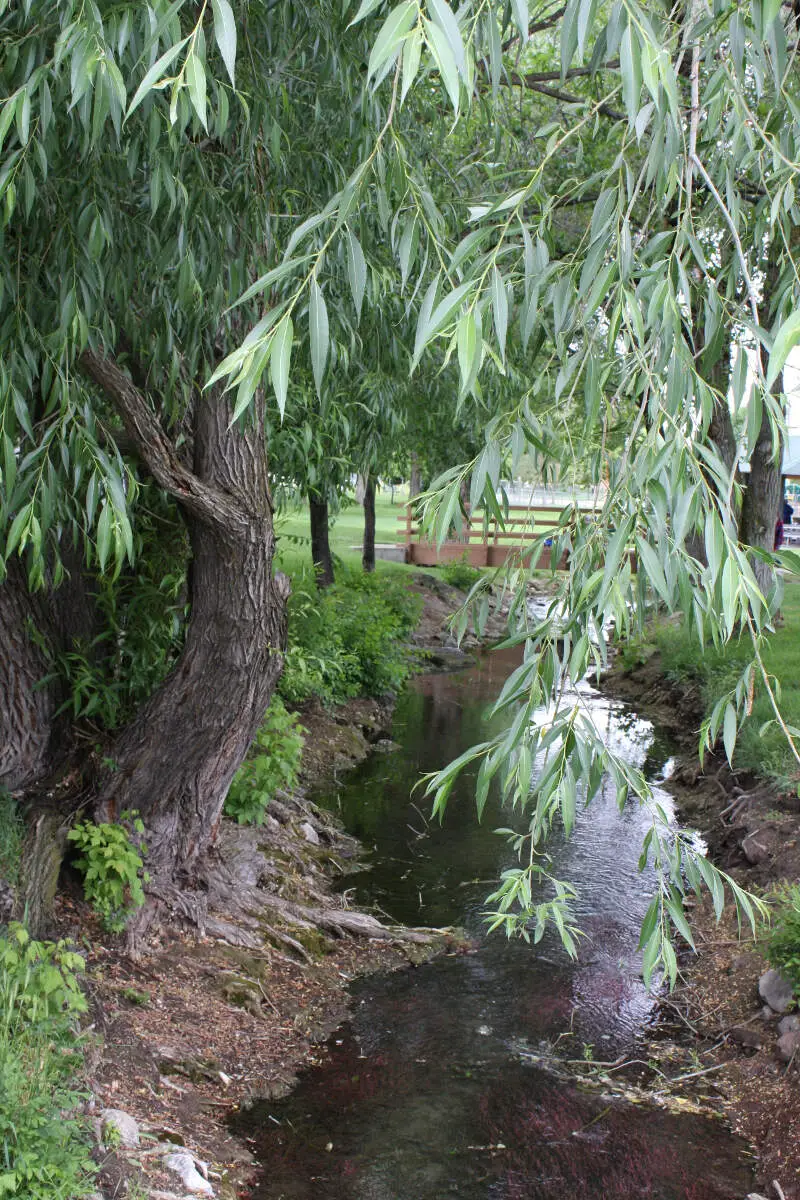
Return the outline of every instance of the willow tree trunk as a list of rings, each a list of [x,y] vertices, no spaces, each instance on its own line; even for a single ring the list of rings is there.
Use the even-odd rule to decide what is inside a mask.
[[[365,572],[375,572],[375,540],[376,518],[375,504],[376,496],[376,487],[374,477],[371,475],[366,478],[363,502],[364,516],[364,530],[362,554],[362,567]]]
[[[10,791],[21,790],[36,783],[49,767],[56,699],[52,687],[42,686],[42,681],[49,669],[42,647],[36,600],[28,592],[23,565],[17,558],[8,561],[8,576],[0,586],[0,786]]]
[[[750,458],[750,470],[747,476],[739,525],[739,537],[742,544],[770,551],[774,548],[776,526],[782,507],[782,488],[781,461],[783,448],[779,434],[774,433],[767,409],[764,404],[759,434]],[[752,566],[760,588],[766,596],[774,582],[774,573],[772,565],[752,555]]]
[[[318,586],[324,588],[334,584],[334,569],[329,540],[329,504],[317,494],[309,493],[310,528],[312,561],[316,576]]]
[[[34,936],[47,931],[70,818],[53,798],[52,782],[74,748],[70,722],[58,712],[67,697],[52,674],[53,657],[77,644],[87,649],[94,633],[94,602],[85,584],[80,558],[67,545],[61,555],[66,569],[64,581],[50,593],[29,591],[23,563],[16,557],[7,563],[7,576],[0,588],[0,787],[24,796],[25,833],[13,885],[0,877],[0,921],[10,914],[25,921]]]
[[[112,766],[98,782],[95,810],[99,819],[113,820],[126,810],[137,810],[145,825],[152,893],[172,901],[181,889],[191,888],[201,856],[215,841],[227,790],[259,726],[282,670],[289,585],[284,575],[271,576],[274,540],[263,417],[260,406],[248,428],[231,423],[231,404],[214,390],[203,394],[195,415],[193,470],[182,463],[143,396],[113,361],[91,352],[83,356],[83,365],[114,403],[154,477],[182,503],[192,548],[190,615],[184,647],[173,669],[108,750]]]
[[[421,472],[416,453],[412,452],[411,457],[409,492],[409,498],[413,499],[422,492],[422,485]]]

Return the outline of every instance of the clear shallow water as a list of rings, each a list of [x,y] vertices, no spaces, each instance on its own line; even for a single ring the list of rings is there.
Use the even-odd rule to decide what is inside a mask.
[[[639,977],[638,929],[651,895],[651,880],[636,869],[647,816],[633,803],[620,815],[611,788],[580,814],[572,838],[553,843],[554,871],[580,886],[579,923],[586,934],[577,965],[570,962],[552,936],[535,948],[484,933],[485,896],[514,855],[492,829],[512,822],[492,799],[479,826],[470,778],[454,789],[443,826],[427,821],[428,802],[410,794],[421,773],[441,766],[485,735],[484,710],[518,659],[497,651],[471,671],[420,678],[398,706],[393,735],[400,749],[388,755],[375,755],[321,800],[339,811],[348,829],[372,848],[360,871],[345,882],[357,904],[377,903],[391,919],[415,925],[463,925],[473,939],[472,952],[440,958],[418,968],[354,984],[354,1015],[330,1040],[330,1054],[322,1065],[304,1072],[291,1097],[258,1105],[240,1120],[256,1143],[265,1176],[252,1195],[260,1200],[513,1200],[570,1200],[574,1197],[651,1197],[663,1200],[731,1200],[752,1190],[739,1143],[716,1122],[612,1102],[551,1076],[527,1060],[525,1052],[560,1038],[559,1048],[578,1058],[589,1045],[596,1060],[611,1059],[632,1047],[653,1006]],[[671,748],[628,709],[587,689],[584,697],[617,749],[657,780]]]

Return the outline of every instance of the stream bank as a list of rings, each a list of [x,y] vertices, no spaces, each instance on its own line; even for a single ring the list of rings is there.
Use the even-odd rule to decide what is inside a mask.
[[[781,1061],[776,1046],[782,1015],[771,1010],[759,995],[759,980],[768,965],[745,930],[740,941],[735,915],[728,906],[718,924],[710,902],[702,901],[691,914],[698,954],[686,949],[681,958],[681,979],[675,993],[662,999],[655,1036],[683,1049],[686,1063],[708,1071],[719,1109],[729,1123],[756,1150],[758,1184],[765,1197],[800,1199],[800,1071],[797,1061]],[[800,878],[800,800],[764,779],[730,769],[723,754],[707,754],[702,768],[697,754],[699,730],[703,714],[699,690],[666,679],[657,653],[629,669],[617,663],[602,682],[605,693],[627,701],[671,733],[679,749],[679,760],[664,786],[673,797],[681,824],[697,829],[707,843],[710,857],[742,886],[756,892]]]
[[[390,971],[421,961],[450,945],[458,949],[458,939],[386,927],[350,905],[332,886],[356,865],[362,849],[335,818],[308,799],[309,790],[326,786],[371,754],[389,751],[393,700],[361,697],[331,710],[313,702],[300,715],[307,734],[298,789],[274,798],[262,828],[244,828],[225,821],[218,850],[220,874],[268,890],[288,908],[266,927],[234,929],[210,914],[204,933],[174,925],[161,929],[136,961],[125,954],[118,939],[109,939],[76,890],[62,892],[57,901],[58,934],[79,944],[87,960],[87,990],[93,1022],[87,1042],[87,1070],[91,1095],[86,1108],[95,1124],[101,1170],[97,1183],[103,1197],[148,1196],[161,1200],[184,1195],[178,1176],[162,1168],[161,1143],[186,1149],[197,1163],[208,1164],[213,1193],[224,1200],[246,1194],[257,1163],[246,1143],[228,1131],[229,1115],[254,1097],[279,1097],[292,1088],[299,1066],[316,1062],[327,1053],[323,1042],[349,1011],[348,984],[365,973]],[[470,659],[453,645],[447,622],[464,595],[434,576],[419,575],[410,586],[423,597],[422,615],[411,641],[432,670],[446,670]],[[102,1112],[119,1109],[137,1121],[140,1145],[124,1148],[113,1133],[102,1142]],[[307,928],[295,915],[310,908],[329,917],[323,928]],[[488,635],[497,638],[503,629],[496,618]]]

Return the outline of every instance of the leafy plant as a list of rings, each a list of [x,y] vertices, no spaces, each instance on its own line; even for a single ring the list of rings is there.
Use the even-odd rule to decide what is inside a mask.
[[[459,560],[453,561],[444,565],[441,569],[441,574],[446,583],[461,590],[467,591],[482,578],[482,572],[468,564],[466,554]]]
[[[58,1024],[64,1014],[72,1015],[86,1011],[87,1005],[78,979],[84,968],[82,956],[70,950],[66,942],[40,942],[32,939],[24,925],[13,921],[9,926],[7,936],[0,939],[0,1003],[6,1028],[20,1018],[42,1027],[55,1018]]]
[[[72,1081],[82,1061],[75,1017],[87,1008],[79,982],[84,960],[63,942],[35,942],[23,926],[13,923],[0,941],[0,1197],[17,1197],[21,1200],[75,1200],[91,1192],[94,1167],[89,1156],[89,1137],[81,1122],[72,1115],[81,1098]]]
[[[80,853],[74,864],[82,874],[85,898],[100,916],[106,929],[112,932],[121,932],[132,914],[144,904],[143,884],[150,879],[144,869],[143,855],[148,851],[141,837],[145,828],[136,814],[122,812],[122,821],[129,821],[133,831],[139,838],[135,844],[125,824],[84,821],[77,823],[68,833],[68,838]]]
[[[796,995],[800,996],[800,886],[792,885],[785,889],[773,913],[773,922],[766,949],[767,958],[771,966],[779,970],[792,984]]]
[[[296,781],[304,742],[303,731],[296,714],[289,713],[279,696],[274,695],[254,743],[254,749],[238,771],[231,784],[225,803],[225,814],[242,824],[263,825],[268,803],[278,788],[290,789]]]
[[[419,618],[421,598],[409,590],[404,580],[356,572],[344,575],[341,581],[324,592],[300,591],[291,601],[288,647],[284,671],[279,688],[280,693],[289,703],[300,704],[315,696],[327,704],[334,704],[359,695],[377,695],[399,691],[414,666],[414,656],[405,642]]]

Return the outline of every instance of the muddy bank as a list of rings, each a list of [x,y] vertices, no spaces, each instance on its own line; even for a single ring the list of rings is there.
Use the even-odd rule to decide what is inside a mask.
[[[370,754],[391,749],[392,698],[357,698],[332,711],[313,703],[300,714],[307,734],[299,786],[293,795],[278,794],[261,829],[246,829],[225,821],[217,849],[219,896],[210,898],[203,929],[164,927],[135,962],[104,933],[88,907],[68,892],[58,899],[58,933],[82,945],[87,955],[87,986],[93,1022],[88,1041],[89,1108],[99,1137],[102,1110],[119,1109],[136,1119],[142,1139],[138,1148],[101,1147],[99,1187],[107,1198],[130,1194],[164,1198],[185,1193],[178,1175],[163,1168],[163,1142],[186,1148],[198,1163],[206,1165],[215,1196],[245,1196],[257,1165],[248,1146],[227,1132],[230,1115],[255,1097],[277,1097],[292,1088],[298,1068],[326,1054],[323,1042],[348,1012],[347,984],[363,973],[396,969],[423,960],[457,942],[382,924],[350,907],[334,885],[357,864],[360,848],[331,815],[311,803],[307,792],[330,783]],[[413,643],[421,668],[440,671],[470,661],[449,635],[449,619],[464,596],[437,578],[420,576],[411,585],[425,600]],[[238,912],[230,921],[225,912],[226,887]],[[488,638],[502,634],[502,618],[493,618]],[[248,892],[259,897],[259,906],[241,904]]]
[[[709,1099],[755,1150],[760,1188],[766,1197],[800,1199],[800,1067],[780,1060],[776,1051],[780,1015],[770,1010],[759,996],[758,981],[768,965],[746,929],[740,941],[735,914],[727,910],[717,925],[710,903],[700,903],[691,914],[698,953],[684,952],[681,963],[682,978],[676,992],[663,999],[655,1039],[671,1045],[701,1072]],[[800,877],[800,804],[796,795],[784,794],[768,781],[730,770],[723,755],[708,754],[701,769],[697,749],[702,712],[700,695],[690,686],[678,685],[663,677],[658,654],[628,672],[618,666],[604,679],[604,691],[629,702],[641,713],[671,732],[680,748],[680,758],[666,786],[676,800],[680,823],[698,829],[706,840],[711,858],[741,885],[757,893]]]

